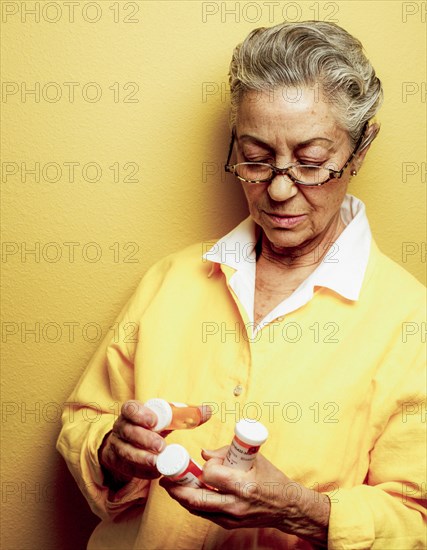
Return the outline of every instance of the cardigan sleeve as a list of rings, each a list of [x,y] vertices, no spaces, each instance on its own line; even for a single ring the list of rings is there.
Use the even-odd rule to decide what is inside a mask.
[[[112,428],[123,403],[135,396],[134,370],[134,358],[138,343],[138,328],[140,319],[161,285],[168,269],[168,259],[166,258],[148,270],[135,292],[116,320],[117,334],[109,333],[91,360],[65,405],[62,417],[62,428],[57,443],[57,448],[66,461],[69,469],[87,500],[93,512],[103,519],[112,519],[131,506],[144,507],[151,481],[134,478],[114,495],[105,484],[98,458],[98,451],[104,438]]]
[[[416,345],[406,346],[402,341],[397,344],[393,353],[394,369],[399,369],[401,373],[385,401],[392,402],[392,414],[378,422],[384,424],[371,450],[369,470],[364,485],[340,489],[332,499],[329,527],[328,546],[331,550],[346,549],[421,549],[427,547],[426,512],[426,473],[427,469],[426,446],[426,401],[425,392],[427,384],[425,364],[425,346],[420,336]],[[405,352],[407,356],[406,363],[410,367],[406,369],[403,364]]]

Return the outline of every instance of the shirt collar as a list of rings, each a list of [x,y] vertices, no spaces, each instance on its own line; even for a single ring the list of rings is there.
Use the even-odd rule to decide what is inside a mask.
[[[349,300],[357,300],[359,296],[368,261],[372,236],[366,214],[365,205],[361,200],[351,195],[346,195],[341,206],[341,217],[346,226],[335,242],[330,244],[330,248],[320,264],[300,286],[298,290],[306,289],[320,286],[329,288]],[[250,273],[255,271],[256,256],[255,247],[261,230],[249,216],[230,232],[216,242],[210,250],[203,255],[203,259],[214,262],[209,277],[222,266],[227,266],[238,272],[243,271]]]

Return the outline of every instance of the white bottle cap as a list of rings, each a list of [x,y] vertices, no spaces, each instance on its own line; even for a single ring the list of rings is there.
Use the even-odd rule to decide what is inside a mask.
[[[256,446],[260,446],[267,440],[268,436],[268,431],[266,427],[262,424],[260,422],[248,419],[243,419],[236,423],[235,430],[235,434],[240,440],[248,445]]]
[[[190,459],[189,453],[187,451],[184,447],[178,444],[171,444],[166,446],[164,450],[157,456],[156,466],[158,471],[163,475],[168,476],[176,476],[185,471],[188,466]]]
[[[154,431],[159,432],[165,429],[171,424],[173,415],[171,407],[167,401],[163,399],[159,398],[153,398],[149,400],[143,405],[152,410],[157,416],[157,422],[152,429]]]

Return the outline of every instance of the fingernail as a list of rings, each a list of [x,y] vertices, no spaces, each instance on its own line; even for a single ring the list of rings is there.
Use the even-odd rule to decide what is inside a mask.
[[[156,423],[156,419],[154,418],[155,417],[150,415],[145,417],[145,421],[147,425],[148,428],[154,428],[154,427]]]
[[[164,441],[160,439],[153,442],[152,447],[155,451],[159,452],[162,450],[163,450],[164,445]]]
[[[147,458],[147,462],[149,466],[156,466],[156,463],[157,459],[156,455],[149,454]]]

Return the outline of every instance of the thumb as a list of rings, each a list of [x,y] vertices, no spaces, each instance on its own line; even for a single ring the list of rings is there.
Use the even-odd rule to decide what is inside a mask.
[[[212,408],[208,405],[202,405],[198,407],[200,414],[200,425],[205,423],[206,422],[211,418],[212,414]]]

